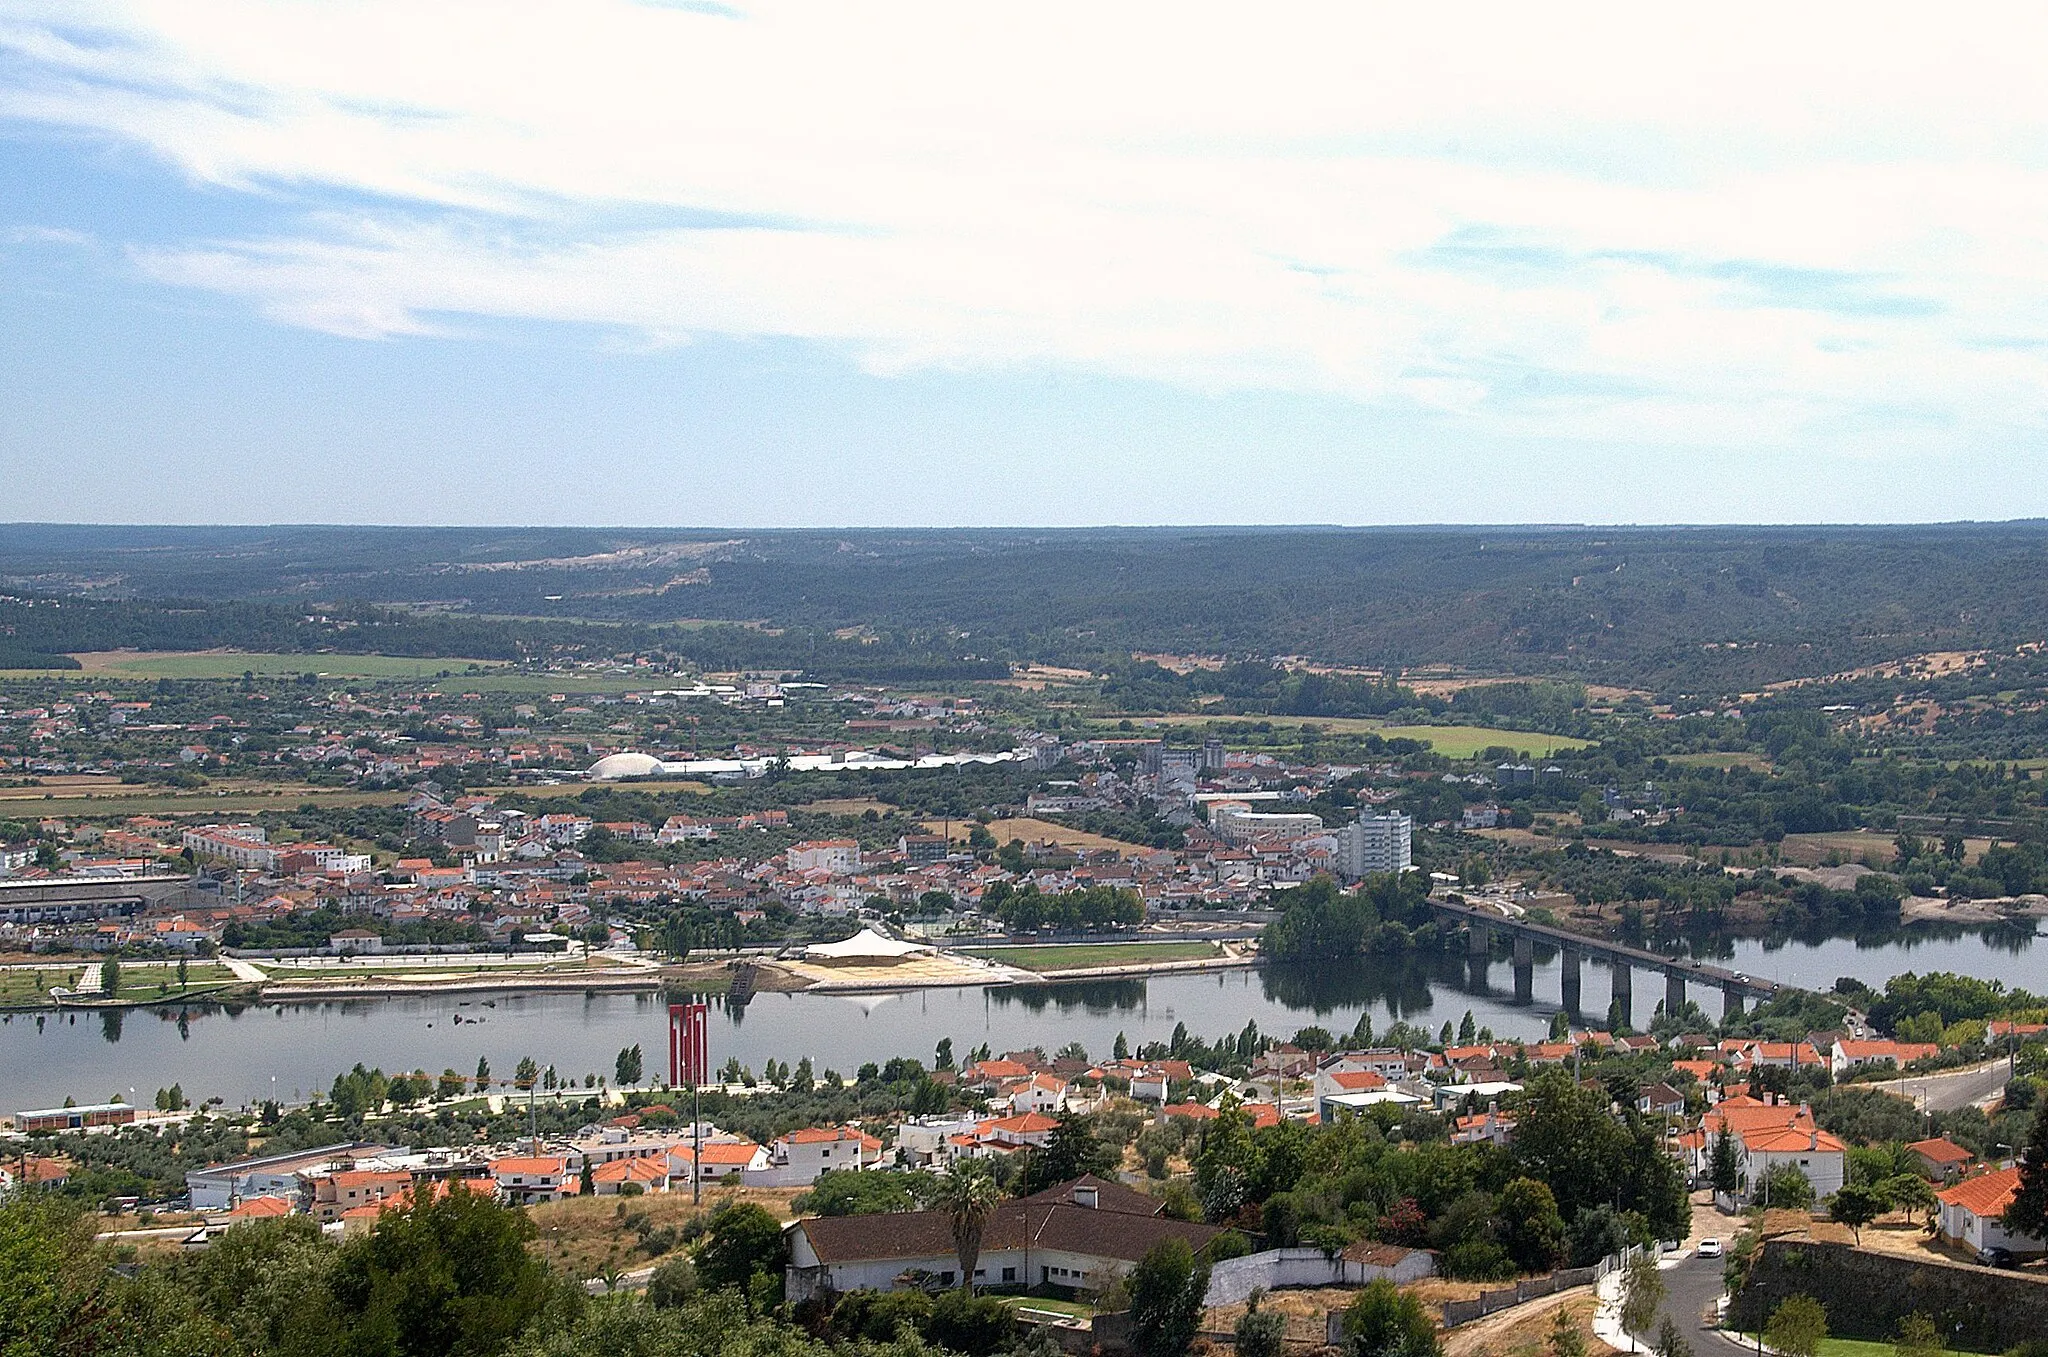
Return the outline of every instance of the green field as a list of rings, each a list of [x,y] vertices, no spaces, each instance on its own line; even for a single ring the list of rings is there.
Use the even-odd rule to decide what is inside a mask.
[[[997,946],[958,949],[964,954],[997,961],[1020,969],[1038,972],[1209,958],[1219,954],[1215,944],[1199,941],[1142,942],[1029,946]]]
[[[1897,1350],[1894,1343],[1831,1337],[1822,1340],[1817,1357],[1896,1357]],[[1990,1354],[1979,1354],[1976,1350],[1948,1347],[1944,1351],[1954,1357],[1995,1357]],[[1751,1352],[1757,1351],[1757,1337],[1754,1333],[1741,1335],[1742,1340]]]
[[[272,981],[280,983],[304,980],[409,980],[448,975],[505,977],[511,979],[539,975],[557,975],[579,972],[589,968],[589,963],[579,958],[528,963],[478,962],[450,958],[444,961],[438,958],[426,965],[381,963],[371,958],[358,963],[306,967],[302,966],[258,963]]]
[[[1704,752],[1700,753],[1669,755],[1668,762],[1675,765],[1721,769],[1740,767],[1769,771],[1769,760],[1760,754],[1742,752]]]
[[[1386,726],[1377,728],[1376,733],[1387,739],[1401,738],[1428,741],[1434,751],[1454,759],[1467,759],[1475,756],[1488,747],[1502,746],[1537,757],[1546,757],[1558,751],[1585,748],[1591,741],[1570,737],[1481,727],[1428,725],[1424,726]]]
[[[187,986],[180,988],[177,982],[175,965],[145,965],[123,962],[121,967],[118,999],[134,1002],[149,1003],[184,997],[189,993],[237,982],[233,972],[219,963],[201,962],[188,964]]]
[[[505,666],[503,661],[457,658],[426,658],[322,653],[288,654],[225,652],[90,652],[78,654],[84,674],[136,679],[233,679],[248,673],[271,677],[311,674],[336,678],[392,679],[459,675],[473,666],[491,670]],[[74,671],[38,671],[77,677]]]
[[[1502,746],[1537,757],[1546,757],[1558,751],[1587,747],[1592,741],[1571,737],[1482,727],[1447,725],[1389,726],[1374,718],[1325,718],[1267,717],[1214,714],[1178,714],[1153,718],[1137,718],[1132,722],[1141,736],[1176,727],[1194,728],[1252,721],[1270,721],[1277,737],[1294,727],[1311,725],[1328,734],[1349,735],[1376,734],[1388,739],[1402,738],[1428,741],[1436,752],[1455,759],[1469,759],[1489,747]],[[1117,731],[1121,720],[1098,718],[1090,723],[1096,731]]]
[[[23,1006],[38,1006],[49,1002],[49,989],[54,986],[75,988],[82,972],[79,967],[54,964],[39,971],[34,969],[14,969],[0,970],[0,1007]]]
[[[131,795],[118,788],[91,794],[52,794],[0,797],[0,818],[16,818],[26,815],[60,817],[127,816],[147,814],[198,814],[219,816],[285,809],[299,805],[344,806],[396,804],[406,799],[407,792],[381,791],[283,789],[273,792],[236,791],[223,794],[203,789],[180,793],[136,787]]]

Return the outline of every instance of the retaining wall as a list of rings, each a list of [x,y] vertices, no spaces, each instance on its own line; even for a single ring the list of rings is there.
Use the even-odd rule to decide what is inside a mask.
[[[2048,1279],[1942,1261],[1881,1253],[1844,1244],[1794,1240],[1765,1240],[1728,1312],[1727,1327],[1753,1332],[1761,1327],[1777,1304],[1795,1293],[1818,1299],[1827,1313],[1831,1335],[1886,1343],[1895,1338],[1900,1320],[1913,1313],[1928,1315],[1950,1346],[1997,1352],[2048,1333]]]
[[[1314,1248],[1289,1248],[1264,1251],[1214,1263],[1204,1304],[1211,1307],[1241,1303],[1256,1289],[1272,1290],[1289,1287],[1361,1286],[1384,1277],[1402,1285],[1434,1274],[1434,1255],[1424,1250],[1413,1250],[1392,1267],[1353,1262]]]

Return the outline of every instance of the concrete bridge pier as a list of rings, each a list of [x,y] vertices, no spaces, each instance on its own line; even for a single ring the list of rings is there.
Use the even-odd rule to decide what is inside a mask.
[[[1681,1013],[1687,1001],[1686,984],[1684,974],[1675,967],[1666,970],[1666,984],[1665,1011],[1667,1015],[1675,1017]]]
[[[1741,1015],[1745,1008],[1745,993],[1739,985],[1730,984],[1723,986],[1723,1008],[1724,1018],[1732,1019]]]
[[[1515,990],[1515,1002],[1524,1005],[1533,1003],[1533,942],[1528,934],[1519,932],[1514,936],[1513,953],[1513,970]]]
[[[1582,954],[1565,948],[1560,954],[1561,970],[1561,1007],[1573,1019],[1578,1019],[1582,1012]]]
[[[1491,932],[1487,925],[1476,920],[1469,920],[1467,924],[1468,954],[1475,957],[1485,956],[1490,952]]]
[[[1471,953],[1467,959],[1468,986],[1474,993],[1485,994],[1490,992],[1490,979],[1489,975],[1490,957],[1485,951]]]
[[[1632,986],[1632,969],[1627,962],[1617,957],[1611,957],[1609,961],[1610,969],[1612,1006],[1618,1007],[1620,1023],[1633,1027]]]

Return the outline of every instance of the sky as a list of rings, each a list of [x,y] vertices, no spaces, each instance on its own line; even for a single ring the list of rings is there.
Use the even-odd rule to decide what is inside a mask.
[[[798,3],[794,0],[0,0],[0,519],[135,522],[329,522],[789,526],[1215,523],[1914,521],[2048,515],[2048,12],[2028,4],[1576,5]]]

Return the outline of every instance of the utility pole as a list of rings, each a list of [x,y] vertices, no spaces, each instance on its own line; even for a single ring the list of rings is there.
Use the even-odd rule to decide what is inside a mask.
[[[702,1137],[701,1104],[701,1086],[694,1078],[691,1085],[693,1097],[693,1153],[692,1170],[693,1206],[701,1204],[701,1159]]]

